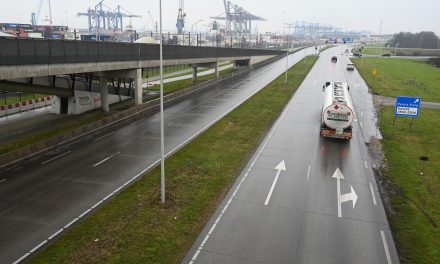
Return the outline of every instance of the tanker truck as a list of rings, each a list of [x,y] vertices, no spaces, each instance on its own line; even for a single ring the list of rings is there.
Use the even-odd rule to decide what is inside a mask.
[[[343,82],[327,82],[323,87],[324,99],[321,116],[321,127],[320,134],[322,137],[326,137],[350,140],[352,137],[352,125],[354,118],[353,106],[351,100],[347,83]]]

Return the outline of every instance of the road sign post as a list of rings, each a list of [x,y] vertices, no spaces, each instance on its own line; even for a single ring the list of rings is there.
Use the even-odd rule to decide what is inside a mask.
[[[411,128],[413,123],[414,118],[420,116],[421,98],[419,97],[414,97],[398,96],[396,100],[394,116],[395,116],[393,124],[394,127],[396,119],[399,116],[413,117],[412,118],[410,126]]]

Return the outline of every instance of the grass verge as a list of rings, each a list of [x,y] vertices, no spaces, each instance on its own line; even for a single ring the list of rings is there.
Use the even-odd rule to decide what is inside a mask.
[[[440,123],[440,110],[422,109],[420,118],[415,120],[412,128],[410,128],[411,119],[402,117],[397,119],[397,125],[393,127],[393,107],[386,107],[381,110],[380,124],[384,139],[381,141],[384,147],[387,166],[383,172],[385,178],[390,184],[389,192],[391,208],[387,213],[395,241],[400,255],[401,263],[440,263],[440,161],[440,131],[437,127]],[[420,160],[420,156],[426,156],[430,159],[426,161]]]
[[[438,89],[438,84],[440,80],[440,69],[428,64],[424,60],[404,59],[372,58],[363,58],[363,67],[361,68],[362,58],[351,59],[363,78],[367,82],[373,93],[393,97],[406,95],[407,96],[420,96],[425,101],[429,101],[440,102],[440,89]],[[377,75],[373,76],[371,72],[372,67],[377,69]]]
[[[159,204],[159,188],[160,168],[155,168],[87,218],[75,226],[30,261],[30,263],[179,263],[192,245],[205,224],[267,131],[281,112],[316,61],[316,56],[298,63],[289,72],[288,84],[284,84],[284,75],[280,76],[266,87],[167,160],[167,201],[165,205]]]

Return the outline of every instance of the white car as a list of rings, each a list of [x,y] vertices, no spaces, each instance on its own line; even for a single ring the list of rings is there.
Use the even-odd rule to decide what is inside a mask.
[[[350,70],[351,71],[355,69],[355,67],[353,63],[348,63],[347,66],[347,70]]]

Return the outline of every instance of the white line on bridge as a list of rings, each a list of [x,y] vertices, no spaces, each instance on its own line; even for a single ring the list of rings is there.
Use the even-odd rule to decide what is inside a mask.
[[[54,157],[41,163],[43,165],[56,159],[66,155],[70,153],[72,151],[68,151],[64,153]]]
[[[108,157],[93,165],[93,167],[96,167],[110,159],[115,156],[121,153],[119,152],[116,153]]]

